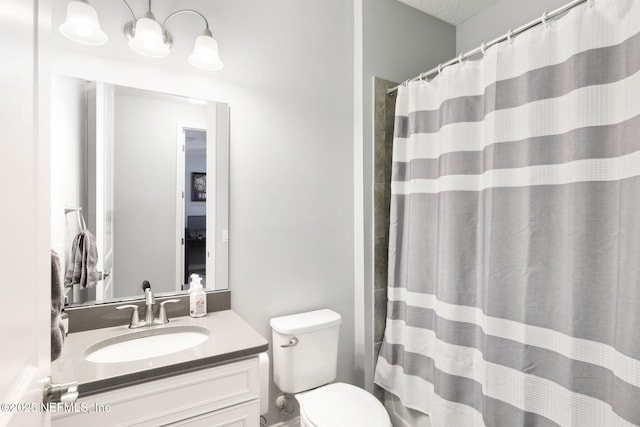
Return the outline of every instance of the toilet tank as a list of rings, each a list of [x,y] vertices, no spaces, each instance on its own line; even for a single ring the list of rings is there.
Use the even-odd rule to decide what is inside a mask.
[[[296,393],[318,387],[334,380],[336,376],[339,333],[341,317],[338,313],[327,309],[313,311],[275,318],[271,319],[273,353],[274,381],[280,390],[286,393]]]

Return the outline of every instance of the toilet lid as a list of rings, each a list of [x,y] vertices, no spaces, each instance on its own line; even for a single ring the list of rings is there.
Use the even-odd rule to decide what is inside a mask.
[[[362,389],[345,383],[337,383],[324,386],[306,393],[302,397],[301,407],[302,415],[316,427],[390,427],[391,423],[385,408],[374,396]]]

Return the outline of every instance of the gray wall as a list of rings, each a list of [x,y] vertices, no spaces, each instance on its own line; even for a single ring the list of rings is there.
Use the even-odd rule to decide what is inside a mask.
[[[232,308],[267,339],[271,340],[270,318],[328,307],[343,317],[340,331],[337,381],[354,383],[353,208],[353,47],[353,16],[351,2],[342,0],[316,1],[251,2],[250,8],[237,1],[237,19],[243,25],[233,32],[238,39],[226,48],[230,50],[250,51],[250,57],[242,58],[242,64],[251,71],[251,77],[241,82],[250,97],[230,103],[231,131],[230,287],[232,294]],[[274,402],[280,392],[272,384],[267,426],[282,421]]]
[[[118,87],[115,93],[114,202],[114,298],[142,294],[141,286],[142,280],[149,280],[155,293],[172,291],[176,289],[175,276],[176,272],[176,170],[177,124],[181,122],[206,124],[206,108],[193,105],[187,99]]]
[[[362,0],[363,64],[363,90],[362,103],[363,119],[364,197],[365,262],[364,289],[365,310],[364,317],[365,338],[362,371],[364,386],[371,391],[373,386],[374,334],[374,229],[373,219],[374,169],[374,137],[373,133],[374,101],[374,77],[380,77],[388,80],[401,82],[431,68],[455,56],[455,27],[395,0]],[[378,309],[378,317],[383,316],[382,312]]]
[[[489,41],[508,32],[509,28],[514,29],[542,16],[543,12],[553,10],[566,4],[569,0],[499,0],[476,15],[468,19],[456,27],[456,52],[465,52],[478,47],[484,41]]]

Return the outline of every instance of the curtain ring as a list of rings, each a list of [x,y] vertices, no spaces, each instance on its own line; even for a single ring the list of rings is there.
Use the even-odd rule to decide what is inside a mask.
[[[485,56],[486,52],[486,43],[484,42],[482,42],[480,46],[480,50],[481,50],[483,56]]]
[[[405,80],[402,84],[403,86],[407,87],[409,83],[410,79]]]
[[[545,11],[542,16],[541,19],[541,21],[544,27],[544,29],[548,29],[549,26],[547,22],[548,17],[548,13]]]
[[[424,82],[423,78],[424,74],[424,72],[421,72],[419,75],[419,81]]]
[[[442,64],[440,63],[437,68],[438,72],[438,74],[441,74],[442,70]]]
[[[507,38],[509,46],[510,45],[512,45],[512,41],[513,31],[512,29],[509,29],[507,33]]]
[[[595,1],[593,0],[588,0],[588,4],[590,9],[593,8]]]
[[[458,64],[462,64],[463,60],[464,53],[460,53],[460,55],[458,57]]]

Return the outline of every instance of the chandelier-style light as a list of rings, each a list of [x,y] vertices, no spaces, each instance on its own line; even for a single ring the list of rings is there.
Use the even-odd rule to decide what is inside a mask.
[[[223,64],[219,57],[218,44],[209,28],[209,24],[205,16],[195,10],[183,9],[172,13],[160,24],[151,11],[151,0],[148,3],[148,10],[143,17],[137,19],[132,9],[125,0],[121,0],[132,15],[133,20],[125,25],[124,30],[125,35],[129,40],[128,45],[135,52],[141,55],[154,58],[160,58],[168,55],[173,42],[172,36],[165,29],[166,23],[171,19],[179,14],[190,13],[200,16],[205,22],[205,30],[196,39],[193,52],[188,58],[188,62],[195,67],[205,70],[214,71],[223,68]],[[97,12],[91,5],[84,1],[71,1],[67,7],[66,21],[59,27],[59,31],[66,37],[78,43],[90,45],[102,45],[108,41],[108,37],[101,28]]]

